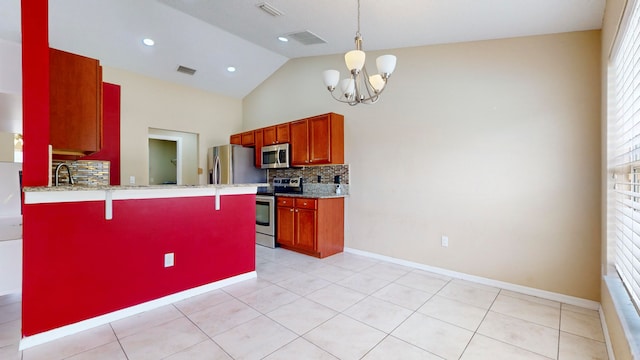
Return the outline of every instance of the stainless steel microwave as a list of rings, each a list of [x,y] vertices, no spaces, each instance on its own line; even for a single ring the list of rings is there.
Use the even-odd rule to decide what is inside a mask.
[[[261,148],[262,163],[261,168],[265,169],[278,168],[288,168],[289,166],[290,157],[289,150],[290,148],[288,143],[280,144],[265,146]]]

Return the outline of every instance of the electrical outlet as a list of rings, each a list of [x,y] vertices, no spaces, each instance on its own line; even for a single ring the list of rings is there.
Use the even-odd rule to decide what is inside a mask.
[[[166,253],[164,256],[164,267],[170,267],[174,266],[174,253]]]
[[[135,176],[130,176],[129,183],[131,184],[135,184]]]
[[[444,234],[441,238],[441,243],[442,247],[448,247],[449,243],[449,241],[448,236],[444,236]]]

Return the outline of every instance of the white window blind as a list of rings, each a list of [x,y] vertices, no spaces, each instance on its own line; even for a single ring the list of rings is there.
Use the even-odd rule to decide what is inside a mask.
[[[614,219],[613,238],[615,246],[615,266],[636,304],[640,307],[640,8],[640,1],[630,1],[626,10],[623,24],[616,40],[616,45],[609,64],[608,93],[609,125],[608,146],[609,152],[609,171],[613,174],[615,201],[611,203],[610,213]]]

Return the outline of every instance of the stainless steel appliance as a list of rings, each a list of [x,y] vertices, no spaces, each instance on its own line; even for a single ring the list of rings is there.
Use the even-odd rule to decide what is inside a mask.
[[[288,143],[283,144],[279,144],[266,146],[261,147],[262,163],[261,167],[264,169],[277,168],[288,168],[290,156],[289,151],[290,148]]]
[[[207,150],[209,184],[226,184],[267,183],[266,170],[256,168],[254,158],[254,149],[250,148],[246,148],[239,145],[223,145],[210,148]]]
[[[275,220],[275,197],[272,195],[256,195],[256,243],[260,245],[272,248],[275,248],[275,231],[276,227]]]

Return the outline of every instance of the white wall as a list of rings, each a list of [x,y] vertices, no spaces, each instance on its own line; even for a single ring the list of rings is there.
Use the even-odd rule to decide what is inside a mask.
[[[321,71],[330,68],[344,69],[342,55],[292,59],[243,100],[244,130],[332,111],[345,114],[345,161],[351,165],[351,182],[346,214],[346,246],[465,273],[598,301],[599,297],[600,251],[600,205],[599,188],[600,132],[600,31],[590,31],[543,36],[388,50],[398,56],[398,66],[381,101],[375,105],[351,107],[333,101],[322,84]],[[370,70],[380,52],[370,52],[367,57]],[[440,235],[449,236],[449,248],[440,247]]]
[[[103,67],[103,81],[121,85],[121,184],[129,184],[129,176],[135,176],[137,184],[148,184],[148,128],[153,128],[197,134],[199,138],[197,159],[199,168],[206,169],[206,149],[211,146],[228,143],[230,134],[241,131],[242,115],[242,100],[207,92],[143,76],[114,68]],[[199,184],[206,184],[205,172],[196,179]]]
[[[20,216],[21,212],[21,202],[19,176],[19,172],[22,168],[22,163],[0,162],[0,218],[5,217],[13,217]]]
[[[22,286],[22,242],[21,238],[16,240],[0,241],[0,296],[13,293],[20,293]]]
[[[15,43],[0,39],[0,64],[3,64],[0,67],[0,93],[18,94],[22,94],[22,61],[21,44]]]

